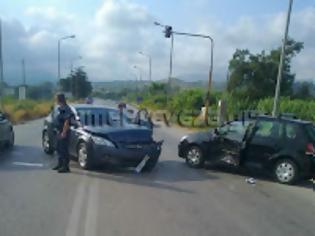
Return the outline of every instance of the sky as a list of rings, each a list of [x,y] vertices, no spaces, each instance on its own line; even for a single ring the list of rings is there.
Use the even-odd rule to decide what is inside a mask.
[[[152,72],[154,80],[167,78],[169,69],[169,60],[170,40],[163,37],[163,29],[154,25],[154,20],[172,26],[175,31],[198,33],[209,35],[215,40],[214,57],[214,80],[220,81],[225,80],[229,61],[236,49],[248,49],[254,53],[279,47],[283,37],[288,0],[193,0],[180,0],[174,1],[158,0],[10,0],[0,0],[0,16],[2,20],[4,73],[5,81],[12,85],[22,82],[21,60],[25,58],[27,77],[27,81],[32,84],[48,80],[57,82],[57,43],[60,38],[68,35],[75,34],[77,38],[61,41],[61,76],[65,77],[70,73],[71,63],[74,67],[83,66],[91,81],[126,80],[136,79],[140,72],[134,68],[135,64],[141,70],[143,79],[148,78],[148,59],[137,52],[141,51],[152,56]],[[314,64],[315,46],[315,0],[294,0],[289,36],[298,41],[304,42],[304,50],[294,58],[292,70],[296,75],[296,80],[315,80],[315,68]],[[210,46],[209,41],[204,39],[175,36],[174,59],[174,67],[173,76],[188,80],[194,80],[207,79],[210,59]]]

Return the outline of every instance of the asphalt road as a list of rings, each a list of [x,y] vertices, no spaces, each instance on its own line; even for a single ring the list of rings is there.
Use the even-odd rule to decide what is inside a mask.
[[[79,169],[77,163],[71,162],[71,174],[59,174],[50,169],[56,160],[42,152],[40,138],[42,121],[35,121],[24,125],[16,126],[16,146],[13,151],[0,153],[0,236],[64,236],[86,236],[105,235],[112,236],[139,235],[151,236],[170,235],[175,236],[244,235],[315,235],[315,193],[310,182],[303,183],[298,186],[286,186],[274,183],[264,178],[258,178],[255,187],[244,182],[246,177],[226,168],[196,170],[188,168],[177,156],[177,143],[185,131],[174,128],[166,128],[162,126],[155,131],[156,139],[165,139],[160,161],[156,169],[150,174],[136,174],[130,170],[114,170],[105,168],[95,171],[84,171]]]

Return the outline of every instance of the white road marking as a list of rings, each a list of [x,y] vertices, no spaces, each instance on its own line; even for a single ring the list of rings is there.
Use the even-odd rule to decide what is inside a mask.
[[[88,198],[87,209],[85,225],[85,236],[96,236],[97,234],[97,225],[98,213],[99,193],[99,184],[98,180],[95,179],[89,187],[89,194]]]
[[[20,166],[35,167],[42,167],[45,166],[41,163],[33,163],[19,162],[14,162],[11,164]]]
[[[84,198],[86,192],[87,186],[87,182],[85,177],[83,180],[78,186],[76,190],[75,197],[72,207],[66,231],[66,236],[75,236],[79,235],[79,230],[81,215],[83,206]]]

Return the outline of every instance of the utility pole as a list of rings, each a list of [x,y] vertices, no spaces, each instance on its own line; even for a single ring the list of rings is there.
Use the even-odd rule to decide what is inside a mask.
[[[175,34],[171,33],[171,40],[170,57],[170,67],[169,71],[168,88],[168,93],[170,97],[170,94],[172,90],[171,88],[172,84],[171,82],[173,74],[173,62],[174,46],[174,35]]]
[[[25,65],[25,61],[26,60],[22,59],[22,74],[23,84],[22,82],[23,86],[26,86],[26,78]]]
[[[4,81],[3,68],[3,64],[2,47],[2,22],[0,17],[0,107],[3,108],[2,100],[4,89],[3,91]]]
[[[61,55],[60,56],[61,51],[61,41],[69,39],[74,39],[75,37],[75,35],[68,35],[70,36],[65,36],[59,39],[58,42],[58,52],[57,50],[58,56],[57,60],[58,64],[58,82],[60,83],[61,76],[60,67],[61,67],[60,65],[61,61],[60,63]]]
[[[273,109],[272,115],[275,117],[277,116],[279,112],[280,98],[281,83],[283,75],[283,67],[286,54],[285,50],[286,48],[288,37],[289,28],[290,22],[291,12],[292,10],[293,0],[289,0],[289,7],[287,15],[285,32],[284,37],[281,54],[278,73],[277,79],[277,83],[275,91],[275,95]]]

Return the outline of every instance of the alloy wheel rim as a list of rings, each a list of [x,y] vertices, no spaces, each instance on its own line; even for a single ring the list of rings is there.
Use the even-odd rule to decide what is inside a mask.
[[[87,162],[87,152],[85,147],[81,146],[81,148],[79,150],[79,162],[81,167],[85,167]]]
[[[284,162],[277,166],[276,171],[277,178],[282,182],[287,182],[291,181],[294,177],[295,171],[293,165],[287,162]]]
[[[49,140],[48,136],[45,132],[43,140],[43,145],[46,151],[47,150],[48,150],[50,146],[49,141]]]
[[[189,150],[187,155],[189,163],[193,164],[194,165],[198,165],[200,162],[201,155],[199,151],[200,150],[195,149],[197,148],[193,148]]]

